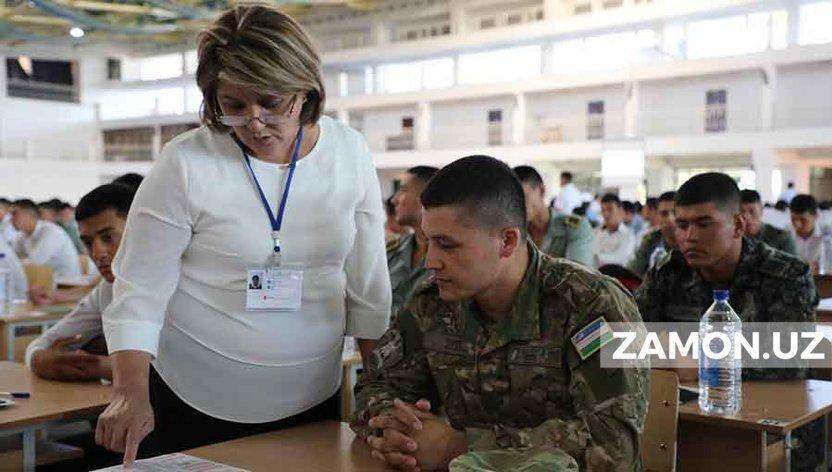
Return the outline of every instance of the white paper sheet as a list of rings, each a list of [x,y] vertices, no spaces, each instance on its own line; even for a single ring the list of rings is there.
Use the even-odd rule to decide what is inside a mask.
[[[135,462],[129,470],[120,465],[98,470],[98,472],[111,472],[124,471],[128,470],[132,472],[239,472],[248,472],[243,469],[235,468],[227,465],[205,460],[184,454],[177,453],[140,460]]]

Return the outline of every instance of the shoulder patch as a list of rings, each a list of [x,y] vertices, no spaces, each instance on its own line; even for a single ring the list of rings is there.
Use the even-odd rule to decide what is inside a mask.
[[[400,237],[392,239],[386,243],[386,251],[388,252],[396,250],[401,244],[402,239],[403,238]]]
[[[793,279],[805,275],[809,270],[809,266],[797,257],[774,249],[768,246],[760,245],[761,249],[762,259],[759,270],[762,273],[769,276],[782,279]]]
[[[656,270],[661,270],[665,266],[669,264],[673,259],[673,255],[678,252],[675,248],[665,253],[666,254],[660,258],[656,263]]]
[[[581,217],[576,215],[569,215],[564,218],[564,223],[568,228],[573,229],[577,229],[581,222]]]
[[[598,351],[613,339],[612,331],[603,316],[601,316],[581,328],[576,334],[571,337],[571,341],[576,351],[582,360],[585,360]]]

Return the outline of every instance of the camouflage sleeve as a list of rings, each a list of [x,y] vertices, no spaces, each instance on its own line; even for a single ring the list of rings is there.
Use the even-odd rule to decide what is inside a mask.
[[[766,281],[761,287],[762,293],[767,294],[768,298],[765,302],[765,316],[759,321],[772,322],[799,323],[816,323],[816,308],[819,301],[813,279],[808,265],[801,261],[796,261],[785,268],[781,278],[772,278]],[[743,378],[757,380],[779,380],[808,378],[809,368],[807,362],[796,358],[792,367],[776,368],[751,368],[743,369]]]
[[[790,232],[784,232],[781,243],[777,249],[793,255],[798,256],[797,246],[793,236],[792,236]]]
[[[627,264],[627,268],[640,276],[644,276],[645,272],[647,271],[651,254],[652,245],[650,244],[649,237],[645,236],[640,243],[634,254],[633,259]]]
[[[639,312],[644,322],[658,322],[667,321],[663,310],[666,305],[661,287],[659,271],[661,264],[656,264],[656,266],[647,271],[644,277],[643,283],[639,286],[634,295]]]
[[[360,437],[366,437],[372,434],[373,430],[367,426],[368,420],[390,408],[394,399],[398,398],[412,403],[425,398],[438,405],[436,390],[427,362],[426,355],[422,345],[422,335],[410,310],[414,304],[410,304],[407,309],[401,311],[393,324],[379,340],[377,345],[370,357],[369,365],[365,367],[355,387],[356,410],[350,419],[350,426]]]
[[[591,267],[592,261],[592,229],[586,218],[580,218],[580,222],[575,227],[570,229],[565,257],[568,259]]]
[[[646,365],[627,369],[607,369],[600,366],[600,356],[597,352],[583,361],[570,343],[566,357],[571,372],[569,388],[577,419],[550,418],[533,428],[517,428],[501,424],[488,429],[476,428],[466,429],[470,451],[501,449],[521,455],[547,448],[559,449],[576,459],[582,470],[635,470],[638,464],[640,435],[643,430],[649,391],[649,370]],[[597,283],[603,285],[595,299],[578,307],[578,314],[570,325],[570,336],[600,316],[609,322],[629,322],[642,324],[636,306],[624,288],[606,278]]]

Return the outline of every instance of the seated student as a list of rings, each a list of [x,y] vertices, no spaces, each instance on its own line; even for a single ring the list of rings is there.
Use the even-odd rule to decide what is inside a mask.
[[[64,230],[52,222],[39,219],[38,208],[32,200],[23,199],[15,202],[12,214],[12,220],[15,227],[21,233],[16,243],[15,252],[23,259],[32,264],[53,266],[55,278],[78,277],[81,273],[78,255],[70,238]]]
[[[488,470],[564,470],[568,467],[595,470],[633,470],[639,464],[639,436],[642,431],[646,409],[648,380],[646,368],[601,369],[599,353],[569,341],[579,332],[591,336],[602,325],[593,321],[641,323],[637,308],[622,286],[582,265],[546,256],[527,240],[523,188],[509,167],[488,156],[469,156],[446,166],[433,177],[420,197],[423,206],[422,227],[429,240],[425,266],[436,273],[434,281],[421,287],[382,337],[355,389],[357,410],[350,425],[373,448],[373,456],[396,468],[427,470],[477,464]],[[441,408],[448,419],[437,416]]]
[[[84,254],[85,250],[83,243],[80,239],[79,231],[77,222],[75,219],[75,212],[73,207],[66,202],[60,202],[58,203],[55,223],[64,229],[70,237],[75,247],[78,254]]]
[[[13,225],[11,220],[12,202],[5,198],[0,198],[0,238],[8,244],[13,247],[17,238],[17,232]]]
[[[144,178],[142,175],[135,173],[130,172],[122,175],[114,179],[111,183],[118,184],[123,184],[131,187],[135,189],[138,189]]]
[[[80,236],[104,279],[80,303],[73,311],[27,346],[25,360],[30,369],[41,377],[59,380],[78,380],[104,378],[112,378],[110,364],[103,338],[101,315],[112,299],[112,286],[114,279],[110,265],[118,249],[135,189],[119,184],[105,184],[93,190],[82,198],[76,209],[76,218],[79,223]]]
[[[6,242],[1,236],[0,238],[0,254],[4,261],[0,262],[0,267],[4,266],[10,270],[11,296],[11,301],[27,300],[28,282],[22,265],[14,250]]]
[[[387,245],[387,260],[392,292],[391,324],[398,312],[412,295],[414,291],[429,275],[424,263],[424,257],[427,250],[428,241],[421,229],[422,206],[419,197],[425,186],[438,169],[430,166],[417,166],[407,170],[401,179],[401,186],[391,200],[394,205],[395,222],[408,231],[413,230],[412,234],[404,235]]]
[[[675,237],[674,206],[675,191],[664,192],[657,200],[656,213],[657,228],[644,236],[627,268],[642,277],[650,269],[661,259],[663,255],[677,246]]]
[[[577,215],[564,215],[559,213],[553,208],[547,207],[544,200],[546,189],[540,174],[531,166],[517,166],[513,170],[520,180],[524,190],[526,205],[526,213],[528,221],[527,230],[530,237],[542,252],[553,257],[563,257],[588,266],[592,265],[592,229],[587,219]]]
[[[791,220],[798,256],[809,265],[813,274],[818,274],[821,252],[821,243],[824,236],[832,234],[832,229],[822,224],[819,218],[817,202],[813,196],[806,194],[799,194],[792,199],[790,204]]]
[[[760,195],[755,190],[745,189],[740,192],[741,202],[741,211],[745,224],[745,235],[751,239],[767,244],[776,249],[795,255],[797,255],[797,250],[794,239],[788,231],[777,228],[767,223],[763,223],[762,216],[763,208]]]
[[[644,322],[698,322],[713,301],[712,291],[718,289],[730,290],[730,303],[743,322],[813,322],[818,301],[808,265],[796,257],[744,236],[744,224],[740,211],[740,192],[733,179],[722,173],[705,173],[696,175],[683,184],[676,193],[675,208],[676,236],[679,248],[670,252],[650,271],[635,296]],[[796,431],[793,456],[793,470],[812,470],[810,464],[817,464],[818,453],[807,448],[806,443],[820,444],[818,424]],[[771,379],[806,378],[807,369],[753,369],[743,369],[743,377],[749,379]],[[698,377],[696,369],[680,369],[680,380],[694,380]]]
[[[637,202],[636,203],[629,201],[622,201],[621,204],[623,212],[623,221],[626,226],[630,228],[639,241],[641,236],[643,236],[643,232],[645,229],[645,222],[639,213],[638,206],[636,206],[641,204]]]
[[[619,198],[613,194],[607,194],[602,197],[601,202],[603,224],[595,230],[592,247],[593,255],[593,266],[597,268],[609,264],[625,266],[635,251],[636,244],[635,233],[623,223],[623,210]]]

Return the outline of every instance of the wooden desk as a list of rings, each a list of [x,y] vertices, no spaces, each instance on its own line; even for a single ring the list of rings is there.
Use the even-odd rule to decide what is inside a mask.
[[[814,275],[814,281],[820,298],[832,298],[832,275]]]
[[[9,313],[0,314],[0,330],[3,334],[2,338],[2,345],[5,349],[5,356],[0,358],[6,360],[13,361],[15,357],[15,340],[19,328],[38,327],[43,332],[59,320],[74,308],[75,304],[51,305],[36,307],[29,303],[26,304],[15,304]]]
[[[353,389],[357,381],[358,370],[362,368],[362,361],[360,353],[356,352],[349,356],[342,359],[342,367],[343,371],[342,375],[341,394],[340,392],[341,403],[340,412],[342,421],[348,421],[349,417],[354,409]]]
[[[96,382],[59,382],[40,379],[28,370],[23,364],[0,361],[0,391],[26,391],[31,393],[31,399],[16,399],[14,405],[0,409],[0,436],[4,436],[21,434],[23,438],[23,459],[25,471],[35,471],[35,431],[54,423],[69,419],[98,414],[108,405],[110,397],[110,387]]]
[[[706,415],[700,412],[697,402],[693,401],[681,405],[679,410],[678,463],[680,471],[722,470],[743,471],[765,471],[768,463],[767,450],[768,434],[783,439],[785,444],[790,444],[792,431],[820,417],[828,416],[832,409],[832,382],[813,380],[797,380],[778,382],[743,382],[743,409],[735,416],[730,417]],[[790,470],[790,450],[786,448],[783,464],[786,471]],[[824,423],[824,444],[828,444],[828,418]],[[685,383],[689,386],[696,387],[697,383]],[[761,420],[773,420],[773,422],[761,422]]]
[[[294,470],[313,471],[368,472],[389,470],[372,458],[368,446],[362,441],[357,439],[346,423],[327,421],[249,437],[190,450],[183,453],[197,457],[253,471]]]

